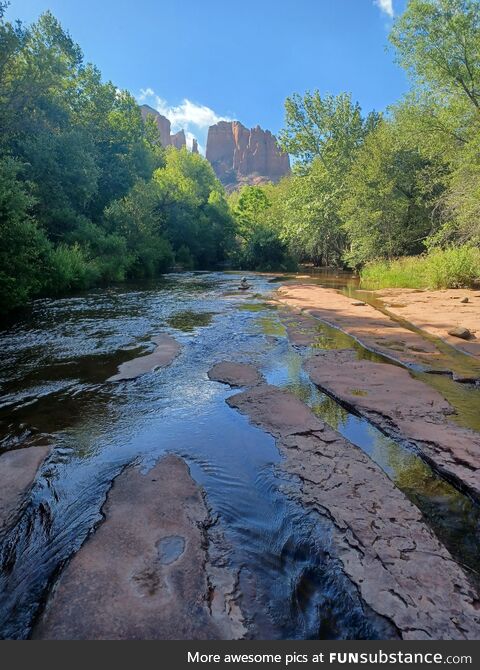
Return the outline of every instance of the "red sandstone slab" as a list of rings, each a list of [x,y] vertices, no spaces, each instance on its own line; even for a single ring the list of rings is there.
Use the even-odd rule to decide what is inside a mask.
[[[222,562],[212,566],[209,530],[211,522],[201,489],[191,478],[186,463],[176,456],[168,455],[146,474],[130,466],[115,481],[103,509],[105,520],[83,545],[61,574],[43,614],[33,631],[33,637],[37,639],[228,639],[241,637],[244,633],[241,614],[235,599],[235,579]]]
[[[166,333],[151,339],[157,346],[153,353],[135,358],[120,365],[117,374],[109,378],[108,381],[116,381],[131,380],[156,369],[166,367],[171,364],[180,351],[181,347],[175,339]]]
[[[38,470],[50,451],[49,447],[30,447],[6,452],[0,456],[0,535],[13,524],[21,509],[30,488],[34,481]]]
[[[435,390],[412,377],[408,371],[398,366],[357,359],[355,352],[351,350],[321,352],[306,361],[305,368],[313,382],[336,398],[352,407],[385,432],[414,442],[423,456],[439,471],[476,496],[480,497],[480,434],[461,427],[449,420],[453,410],[447,401]]]

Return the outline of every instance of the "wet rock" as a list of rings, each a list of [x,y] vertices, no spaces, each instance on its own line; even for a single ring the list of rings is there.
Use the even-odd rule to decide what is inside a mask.
[[[30,488],[33,483],[38,470],[50,452],[50,447],[30,447],[6,452],[0,456],[0,536],[10,527],[14,524],[20,513]]]
[[[459,338],[463,340],[468,340],[470,339],[472,335],[469,329],[461,327],[457,327],[449,330],[448,329],[448,334],[454,337]]]
[[[227,399],[228,404],[250,417],[251,421],[273,435],[285,459],[280,467],[299,478],[301,489],[296,495],[290,488],[288,495],[296,497],[308,509],[331,520],[334,525],[333,551],[340,559],[346,573],[357,586],[363,599],[373,610],[393,623],[403,639],[478,639],[480,623],[479,614],[480,603],[462,570],[425,524],[420,513],[367,455],[317,419],[301,401],[288,393],[266,384],[262,384]]]
[[[398,366],[357,359],[356,353],[350,350],[320,352],[305,363],[305,368],[313,382],[327,392],[365,417],[384,432],[400,439],[406,439],[414,444],[424,458],[438,471],[447,477],[461,489],[466,489],[475,496],[480,497],[480,434],[463,428],[448,420],[453,411],[449,404],[436,390],[413,378],[408,371]],[[360,395],[353,391],[359,388],[366,393]]]
[[[151,340],[157,345],[154,352],[148,355],[142,356],[126,362],[119,366],[117,374],[109,378],[107,381],[118,381],[134,379],[157,368],[168,367],[179,353],[181,348],[177,341],[172,337],[166,334],[161,334]]]
[[[340,329],[358,340],[368,349],[406,365],[419,365],[428,370],[445,366],[445,354],[441,352],[432,339],[423,337],[420,332],[416,332],[397,322],[368,304],[359,309],[353,307],[351,298],[333,290],[314,285],[303,284],[281,287],[277,292],[277,297],[280,302],[294,309],[301,310],[326,323]],[[451,291],[424,291],[392,289],[374,293],[382,298],[398,298],[403,306],[399,316],[436,337],[444,339],[453,346],[472,356],[480,358],[480,341],[474,337],[467,341],[447,335],[444,323],[452,323],[452,305],[449,299]],[[463,376],[466,372],[474,374],[480,380],[480,367],[477,360],[461,360],[450,358],[451,372]],[[473,334],[480,326],[478,309],[472,303],[462,308],[461,319]]]
[[[248,387],[256,385],[264,380],[261,374],[257,371],[255,367],[246,364],[229,362],[220,362],[212,367],[208,372],[208,376],[210,380],[227,384],[233,387]]]
[[[74,557],[61,574],[45,610],[33,632],[33,639],[236,639],[245,633],[235,594],[235,578],[225,566],[225,554],[212,565],[210,538],[211,520],[200,487],[195,484],[184,461],[176,456],[167,455],[147,475],[132,467],[124,471],[115,481],[103,509],[105,520]]]

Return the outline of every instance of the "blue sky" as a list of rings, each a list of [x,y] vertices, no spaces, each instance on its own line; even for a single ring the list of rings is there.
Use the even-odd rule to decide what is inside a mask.
[[[366,111],[381,110],[399,98],[407,88],[406,76],[395,64],[386,38],[393,18],[404,10],[407,0],[246,0],[234,3],[227,0],[45,0],[12,0],[8,17],[31,22],[49,8],[81,46],[87,59],[99,66],[105,79],[111,79],[118,87],[127,89],[140,100],[144,100],[172,119],[174,131],[182,127],[197,137],[204,147],[208,125],[222,118],[237,119],[249,127],[260,125],[276,133],[282,127],[284,99],[292,93],[318,88],[323,94],[350,91]]]

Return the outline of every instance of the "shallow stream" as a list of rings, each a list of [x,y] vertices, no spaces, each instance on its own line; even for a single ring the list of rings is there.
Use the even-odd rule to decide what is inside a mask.
[[[36,482],[25,514],[0,547],[0,638],[25,638],[59,570],[101,519],[101,509],[112,480],[126,464],[137,460],[146,470],[167,450],[185,456],[195,479],[205,487],[209,503],[231,548],[229,563],[239,574],[240,591],[257,603],[248,613],[250,635],[263,638],[382,638],[389,625],[367,609],[330,551],[330,521],[305,513],[282,492],[297,482],[287,480],[276,466],[281,459],[273,440],[224,403],[231,390],[207,379],[207,370],[219,360],[243,360],[259,366],[269,382],[289,389],[310,405],[318,415],[370,455],[421,510],[431,526],[460,562],[478,573],[479,510],[471,501],[434,475],[420,459],[318,391],[301,369],[305,350],[291,348],[277,312],[263,302],[273,286],[265,275],[252,278],[252,292],[239,296],[237,276],[224,273],[188,273],[170,276],[154,286],[97,290],[74,297],[36,301],[31,309],[0,333],[0,450],[51,443],[53,451]],[[170,367],[128,382],[106,383],[120,363],[154,349],[150,339],[161,332],[171,333],[182,345],[181,353]],[[319,324],[319,346],[338,335]]]

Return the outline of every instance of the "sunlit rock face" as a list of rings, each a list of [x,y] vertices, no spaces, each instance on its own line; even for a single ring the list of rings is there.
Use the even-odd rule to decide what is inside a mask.
[[[289,155],[281,151],[274,136],[270,131],[261,129],[258,125],[252,129],[248,129],[237,121],[228,122],[222,121],[209,128],[206,151],[206,157],[212,165],[218,178],[230,191],[244,184],[258,184],[278,181],[290,172]]]
[[[140,108],[143,120],[145,120],[150,116],[154,119],[159,131],[161,144],[165,147],[170,146],[174,146],[179,149],[186,146],[186,139],[184,129],[172,135],[171,132],[171,124],[170,120],[162,115],[156,110],[148,105],[141,105]]]

